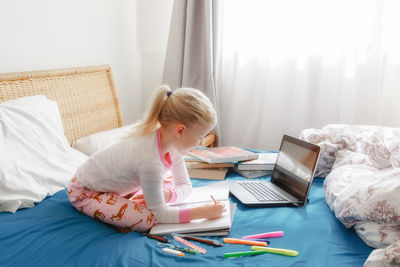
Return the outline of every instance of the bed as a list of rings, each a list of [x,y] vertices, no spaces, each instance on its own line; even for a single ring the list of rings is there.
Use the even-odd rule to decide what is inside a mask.
[[[352,229],[347,229],[333,214],[325,201],[322,178],[316,178],[312,185],[307,206],[298,208],[283,207],[275,208],[246,208],[233,197],[229,199],[238,204],[229,237],[239,237],[251,234],[281,230],[285,232],[283,237],[271,240],[271,247],[291,249],[299,251],[297,258],[271,254],[225,259],[222,253],[249,250],[245,245],[227,244],[223,247],[217,248],[201,245],[208,250],[205,255],[188,255],[178,257],[162,253],[155,240],[146,237],[139,233],[120,233],[111,228],[77,212],[68,202],[66,188],[61,188],[53,194],[49,194],[33,206],[16,210],[15,213],[7,212],[0,212],[0,266],[178,266],[351,266],[362,266],[373,249],[365,244]],[[64,132],[69,144],[83,137],[122,126],[122,120],[117,96],[110,67],[106,65],[58,70],[0,74],[0,102],[31,95],[43,95],[58,104]],[[210,180],[192,179],[193,186],[200,186],[217,182]],[[242,179],[238,174],[228,172],[227,181]],[[213,239],[221,241],[221,237],[209,237]],[[52,155],[47,154],[50,161]]]

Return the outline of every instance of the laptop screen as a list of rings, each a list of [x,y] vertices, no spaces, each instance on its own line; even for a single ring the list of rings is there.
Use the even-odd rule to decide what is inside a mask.
[[[280,148],[279,153],[272,176],[271,181],[302,201],[306,201],[309,189],[313,179],[314,174],[320,151],[319,146],[303,141],[299,139],[284,135]]]

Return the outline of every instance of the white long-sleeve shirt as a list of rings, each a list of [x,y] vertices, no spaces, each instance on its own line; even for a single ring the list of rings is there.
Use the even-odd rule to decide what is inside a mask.
[[[170,156],[165,159],[162,150],[159,130],[153,134],[137,138],[131,138],[96,153],[89,158],[77,171],[75,175],[78,181],[81,185],[93,190],[100,192],[113,192],[123,196],[137,191],[142,188],[147,207],[155,216],[157,223],[182,223],[190,221],[190,209],[180,209],[168,206],[165,201],[163,191],[163,178],[169,170],[172,172],[173,181],[175,186],[175,190],[170,190],[171,194],[171,198],[169,202],[179,201],[188,197],[191,193],[192,187],[182,155],[175,150],[168,154]]]

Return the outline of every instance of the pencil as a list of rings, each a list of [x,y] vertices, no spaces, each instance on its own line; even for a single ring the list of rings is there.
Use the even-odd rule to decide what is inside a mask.
[[[217,203],[213,196],[211,194],[210,196],[214,202],[215,206]]]

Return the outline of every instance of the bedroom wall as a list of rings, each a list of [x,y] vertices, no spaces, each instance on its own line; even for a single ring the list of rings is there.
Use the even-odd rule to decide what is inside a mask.
[[[124,123],[130,123],[139,118],[145,109],[145,105],[152,90],[160,85],[169,27],[169,22],[172,10],[173,0],[120,0],[116,1],[104,0],[34,0],[1,0],[0,5],[1,14],[0,19],[0,73],[25,71],[107,64],[111,65],[120,100]]]

